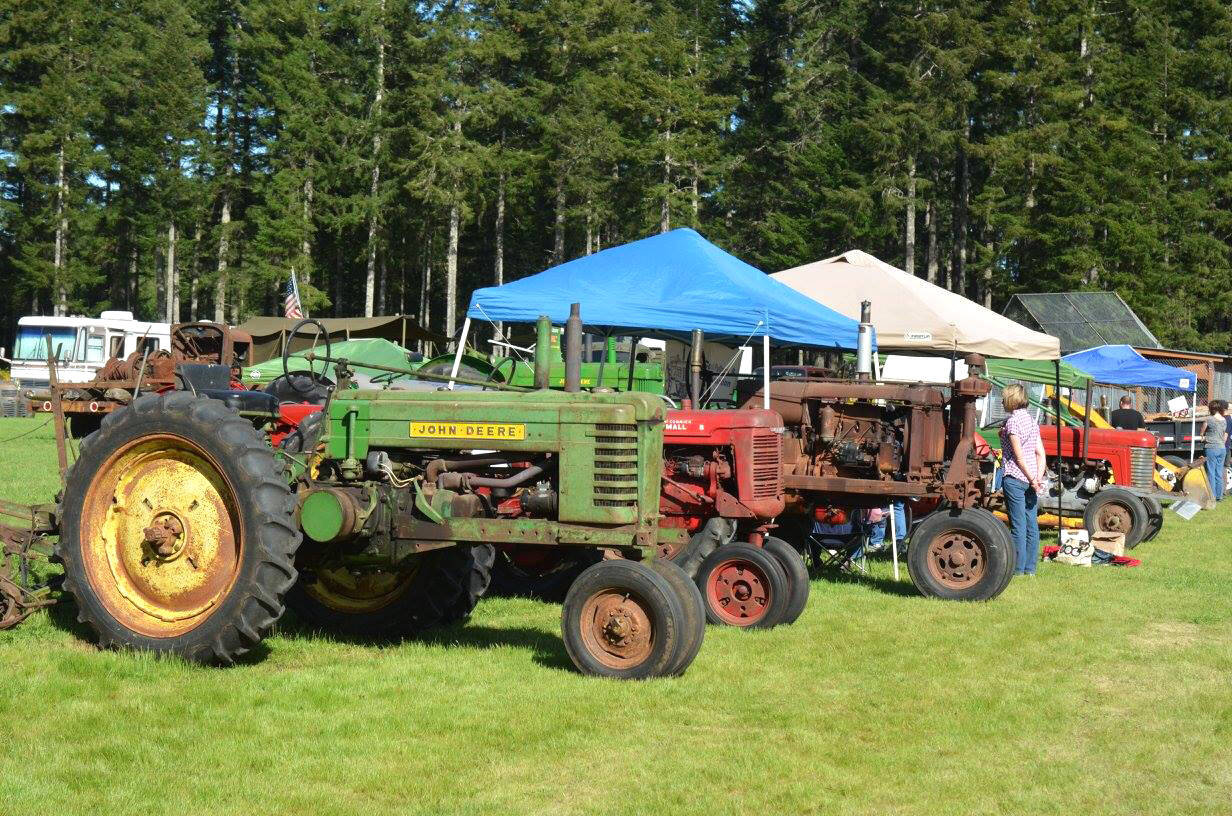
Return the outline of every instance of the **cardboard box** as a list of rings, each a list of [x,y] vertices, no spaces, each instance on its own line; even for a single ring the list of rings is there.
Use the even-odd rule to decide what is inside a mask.
[[[1091,541],[1095,548],[1111,554],[1115,556],[1125,556],[1125,536],[1123,533],[1101,532],[1097,532],[1091,534]]]

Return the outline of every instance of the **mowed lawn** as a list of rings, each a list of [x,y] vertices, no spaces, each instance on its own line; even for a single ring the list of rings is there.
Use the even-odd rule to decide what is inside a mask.
[[[339,642],[302,632],[288,618],[255,659],[230,669],[208,669],[138,655],[97,651],[75,628],[68,604],[0,635],[0,814],[365,814],[369,813],[600,814],[978,814],[1229,813],[1232,805],[1232,508],[1226,506],[1185,523],[1170,513],[1161,537],[1139,548],[1141,569],[1075,568],[1044,564],[1039,578],[1017,580],[992,604],[966,605],[925,600],[877,563],[874,580],[813,582],[811,604],[797,625],[760,633],[710,627],[701,654],[684,678],[636,683],[584,679],[572,670],[559,641],[559,607],[527,600],[482,601],[471,622],[422,641],[380,647]],[[49,427],[28,438],[0,444],[0,497],[26,501],[48,499],[58,485]],[[0,420],[0,441],[36,426],[34,420]]]

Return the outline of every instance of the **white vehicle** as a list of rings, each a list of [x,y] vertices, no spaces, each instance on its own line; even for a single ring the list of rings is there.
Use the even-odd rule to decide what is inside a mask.
[[[139,349],[147,349],[151,352],[170,349],[170,324],[134,320],[130,311],[103,311],[99,318],[80,317],[26,316],[19,319],[17,336],[11,356],[11,377],[23,388],[42,388],[49,384],[47,338],[50,334],[52,349],[57,355],[57,377],[59,382],[68,383],[91,381],[110,357],[125,357]],[[0,348],[0,358],[4,357],[4,350]]]

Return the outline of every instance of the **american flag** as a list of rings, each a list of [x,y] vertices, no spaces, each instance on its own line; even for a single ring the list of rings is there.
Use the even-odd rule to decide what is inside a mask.
[[[298,288],[294,273],[293,271],[285,289],[284,302],[284,316],[287,318],[294,318],[298,319],[304,317],[301,302],[299,297]]]

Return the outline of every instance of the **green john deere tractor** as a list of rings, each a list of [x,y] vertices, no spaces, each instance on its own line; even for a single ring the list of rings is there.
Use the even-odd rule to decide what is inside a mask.
[[[400,637],[467,618],[489,581],[495,543],[602,549],[616,556],[589,566],[570,587],[562,609],[563,644],[576,667],[587,674],[626,678],[679,674],[691,663],[703,640],[704,616],[699,591],[677,566],[653,557],[661,538],[678,533],[658,529],[664,410],[660,397],[642,393],[582,393],[578,385],[580,359],[569,359],[569,390],[547,390],[547,355],[538,355],[534,391],[474,381],[441,386],[431,376],[399,389],[332,388],[323,406],[279,403],[268,393],[197,389],[145,396],[107,417],[100,430],[87,438],[67,478],[58,517],[64,584],[102,644],[176,654],[201,663],[229,663],[258,644],[290,605],[309,624],[361,638]],[[340,387],[347,382],[347,361],[328,355],[321,359],[334,366]],[[580,319],[571,318],[569,332],[580,332]],[[303,388],[301,372],[290,385]]]

